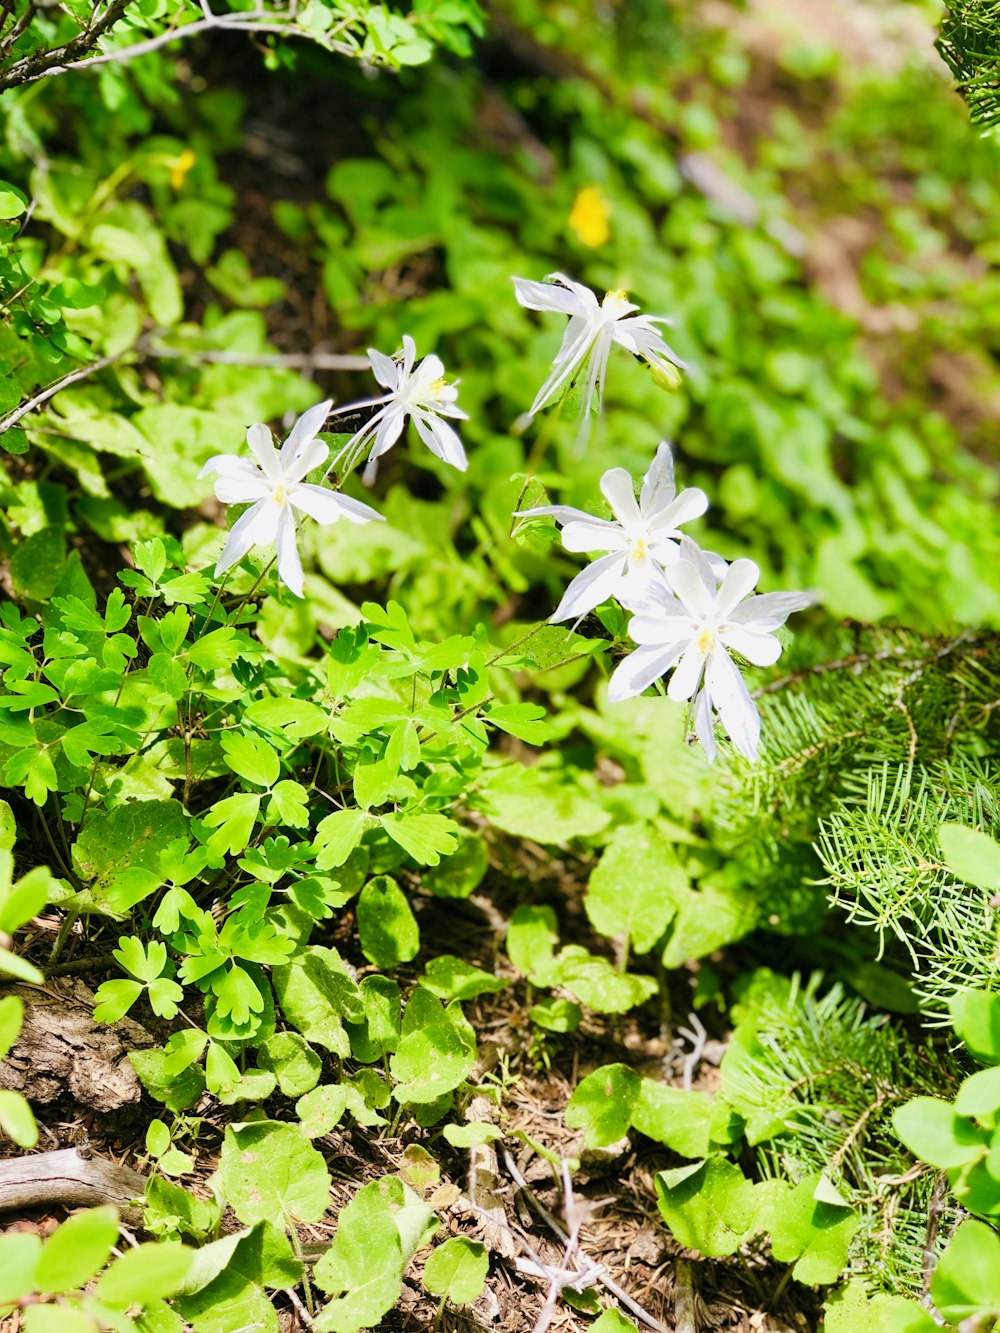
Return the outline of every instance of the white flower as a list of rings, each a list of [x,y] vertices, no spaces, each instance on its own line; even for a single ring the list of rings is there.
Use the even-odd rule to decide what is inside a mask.
[[[303,592],[303,573],[297,546],[296,513],[305,513],[324,526],[343,517],[357,524],[383,519],[374,508],[318,485],[306,483],[303,478],[326,461],[329,451],[327,444],[315,438],[329,414],[332,403],[326,400],[298,417],[280,451],[276,450],[270,430],[262,423],[247,428],[247,444],[256,461],[233,455],[215,455],[202,467],[199,477],[216,473],[215,494],[226,505],[248,503],[252,506],[235,521],[215,568],[216,576],[235,565],[255,545],[275,545],[279,578],[299,597]]]
[[[671,566],[678,557],[679,526],[703,514],[709,505],[706,494],[696,487],[676,494],[670,445],[662,441],[643,481],[638,502],[635,496],[632,477],[623,467],[604,472],[599,485],[615,516],[614,521],[599,519],[571,506],[544,506],[521,511],[518,516],[551,515],[562,525],[562,544],[566,550],[576,552],[608,551],[573,579],[550,620],[556,622],[582,617],[612,595],[631,609],[640,609],[663,566]]]
[[[759,578],[759,567],[749,558],[733,561],[719,585],[710,562],[694,543],[684,537],[679,558],[670,566],[669,577],[673,595],[661,590],[655,612],[651,607],[631,620],[628,632],[639,647],[617,667],[609,682],[608,697],[613,703],[641,694],[655,680],[674,668],[666,691],[669,698],[679,701],[694,698],[694,728],[710,760],[716,755],[712,714],[714,710],[738,750],[751,761],[757,756],[760,717],[730,653],[734,651],[756,666],[772,665],[781,654],[781,644],[772,632],[793,612],[810,605],[810,597],[800,593],[778,593],[750,596]]]
[[[655,325],[671,323],[665,318],[632,314],[640,308],[628,300],[625,291],[609,291],[600,304],[591,290],[560,273],[552,273],[541,283],[514,277],[517,301],[528,309],[557,312],[569,316],[569,322],[551,372],[539,390],[529,411],[532,416],[567,389],[589,358],[589,370],[583,394],[583,420],[587,419],[596,392],[599,407],[602,400],[607,361],[612,344],[616,343],[647,362],[655,374],[673,379],[676,375],[675,367],[685,369],[685,363],[667,346]]]
[[[364,478],[367,483],[374,479],[378,459],[399,439],[408,418],[412,420],[423,443],[442,460],[461,470],[467,467],[466,455],[457,433],[443,418],[468,419],[467,414],[457,406],[457,387],[444,379],[444,367],[439,357],[433,354],[424,357],[414,369],[416,350],[413,338],[404,334],[402,351],[391,358],[370,347],[368,355],[376,380],[389,391],[383,398],[372,400],[381,407],[351,439],[341,452],[339,458],[353,459],[362,454],[371,440],[371,446]]]

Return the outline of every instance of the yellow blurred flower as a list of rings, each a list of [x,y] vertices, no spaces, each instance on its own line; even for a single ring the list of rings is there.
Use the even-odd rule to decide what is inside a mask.
[[[582,244],[590,248],[597,248],[603,245],[609,240],[611,232],[609,223],[611,208],[596,185],[588,185],[578,189],[567,223]]]
[[[175,191],[181,188],[187,175],[196,162],[196,154],[189,148],[183,150],[177,158],[172,163],[170,175],[170,185]]]

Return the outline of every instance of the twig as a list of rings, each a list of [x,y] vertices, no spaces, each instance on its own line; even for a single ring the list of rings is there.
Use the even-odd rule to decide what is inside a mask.
[[[0,76],[0,90],[34,81],[50,73],[60,72],[67,67],[58,63],[92,48],[100,37],[112,27],[123,15],[132,0],[111,0],[103,17],[95,22],[61,47],[48,51],[37,51],[17,62]],[[15,27],[5,45],[4,56],[8,53],[13,43],[20,34],[19,28]],[[30,4],[26,13],[27,22],[38,6]]]
[[[201,350],[166,347],[147,342],[143,348],[151,357],[180,359],[200,362],[237,365],[255,367],[342,371],[365,371],[371,368],[367,357],[345,354],[319,352],[303,353],[263,353],[259,354],[225,350]]]
[[[102,370],[121,358],[126,352],[122,352],[111,356],[107,356],[71,372],[45,389],[0,420],[0,434],[2,434],[36,407],[40,406],[66,387]]]
[[[29,1208],[58,1204],[79,1206],[112,1203],[122,1207],[123,1215],[136,1216],[137,1210],[128,1206],[135,1200],[144,1198],[146,1179],[132,1170],[99,1157],[89,1157],[74,1148],[17,1157],[0,1163],[0,1212],[20,1211]]]
[[[585,1262],[594,1270],[592,1275],[623,1306],[655,1333],[672,1333],[669,1329],[630,1296],[599,1267],[593,1265],[584,1257]],[[514,1182],[539,1214],[564,1244],[568,1244],[569,1237],[555,1217],[545,1208],[520,1171],[508,1151],[504,1150],[505,1163]]]
[[[296,24],[268,22],[266,11],[251,13],[212,15],[166,31],[127,47],[78,60],[69,65],[59,63],[86,34],[56,51],[46,53],[46,64],[38,70],[38,57],[27,57],[0,77],[0,88],[29,83],[42,78],[107,63],[122,63],[153,52],[173,42],[211,31],[234,31],[252,33],[272,33],[288,36],[309,37]],[[354,55],[353,49],[345,43],[329,42],[329,49],[341,55]],[[130,0],[114,0],[115,22]]]

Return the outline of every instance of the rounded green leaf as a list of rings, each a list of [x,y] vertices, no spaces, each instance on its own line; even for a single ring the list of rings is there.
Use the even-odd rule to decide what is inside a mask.
[[[983,1319],[1000,1314],[1000,1238],[994,1229],[982,1222],[969,1219],[960,1226],[939,1262],[930,1284],[930,1294],[938,1310],[951,1323],[958,1324],[967,1319],[976,1318]]]
[[[979,1071],[964,1080],[957,1095],[954,1105],[956,1114],[984,1121],[993,1119],[1000,1110],[1000,1065]]]
[[[622,1064],[612,1064],[595,1070],[580,1082],[570,1098],[565,1115],[566,1123],[572,1127],[585,1129],[584,1143],[588,1147],[606,1146],[622,1138],[630,1127],[633,1108],[640,1091],[641,1079],[637,1072]]]
[[[21,1296],[35,1290],[35,1272],[42,1250],[42,1242],[35,1233],[9,1232],[0,1237],[0,1306],[16,1300]]]
[[[9,220],[17,218],[24,214],[28,206],[26,198],[21,190],[7,182],[0,180],[0,220]]]
[[[384,874],[373,878],[363,889],[357,903],[357,919],[362,951],[367,959],[377,967],[388,968],[413,959],[419,950],[419,930],[407,899],[393,879]]]
[[[40,1292],[52,1294],[68,1293],[84,1287],[106,1263],[119,1234],[117,1211],[111,1207],[100,1207],[76,1214],[60,1225],[47,1240],[36,1270],[36,1285]]]
[[[938,840],[948,868],[956,877],[989,893],[994,893],[1000,889],[1000,843],[985,833],[954,823],[944,823],[939,827]]]
[[[115,1309],[126,1309],[133,1305],[144,1306],[152,1301],[172,1295],[182,1287],[194,1256],[195,1251],[178,1242],[152,1242],[142,1244],[120,1256],[102,1276],[97,1285],[97,1294],[100,1301]]]
[[[979,990],[968,989],[959,992],[952,997],[949,1008],[956,1032],[971,1054],[984,1063],[1000,1065],[1000,994]]]
[[[38,1140],[38,1128],[30,1105],[21,1094],[7,1090],[0,1090],[0,1129],[14,1142],[20,1147],[27,1149],[35,1147]]]
[[[98,1333],[99,1325],[93,1318],[78,1309],[69,1308],[64,1305],[36,1305],[28,1308],[24,1313],[21,1327],[24,1333]]]
[[[322,1217],[329,1203],[330,1176],[322,1156],[312,1145],[300,1126],[265,1121],[227,1129],[221,1155],[220,1172],[224,1193],[238,1219],[248,1225],[264,1219],[280,1226],[290,1221],[315,1222]]]
[[[956,1114],[952,1105],[939,1099],[927,1097],[918,1097],[898,1108],[892,1118],[895,1131],[904,1144],[921,1160],[943,1169],[961,1166],[984,1154],[988,1145],[988,1137],[985,1132]]]
[[[443,1297],[456,1304],[472,1304],[479,1298],[484,1287],[489,1265],[488,1253],[482,1244],[460,1237],[455,1237],[447,1240],[433,1251],[426,1263],[423,1276],[424,1286],[432,1295]]]

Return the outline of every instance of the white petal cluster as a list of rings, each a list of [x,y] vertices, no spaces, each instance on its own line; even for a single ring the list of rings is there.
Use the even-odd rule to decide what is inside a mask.
[[[677,496],[670,445],[663,441],[646,475],[637,501],[632,477],[623,467],[605,471],[599,484],[615,520],[599,519],[570,506],[542,506],[520,511],[516,517],[549,515],[562,525],[561,543],[568,552],[608,552],[593,562],[571,582],[551,619],[555,622],[578,619],[612,597],[628,609],[638,610],[662,577],[661,570],[675,561],[679,554],[680,526],[706,513],[709,498],[698,488],[687,488]]]
[[[781,654],[781,644],[773,632],[793,613],[810,605],[810,596],[798,592],[752,595],[761,571],[751,559],[738,559],[726,568],[720,581],[715,566],[695,543],[686,537],[681,539],[679,557],[671,563],[662,584],[651,595],[645,608],[631,620],[627,632],[639,647],[619,664],[609,681],[608,696],[612,703],[638,695],[670,670],[667,696],[677,702],[694,698],[694,728],[710,760],[715,757],[714,718],[716,713],[736,748],[751,761],[756,758],[760,727],[759,715],[743,679],[730,654],[734,652],[755,666],[773,665]]]
[[[446,381],[443,363],[437,355],[431,353],[416,364],[416,347],[412,337],[404,334],[402,350],[391,358],[373,348],[367,350],[374,375],[387,394],[373,403],[380,404],[379,409],[351,439],[342,452],[342,457],[351,460],[361,457],[370,443],[364,480],[369,483],[374,479],[378,459],[398,441],[408,419],[412,421],[422,442],[439,458],[460,470],[466,470],[467,460],[459,435],[444,418],[467,419],[467,414],[457,406],[457,384]]]
[[[231,568],[255,545],[276,547],[278,576],[298,597],[303,595],[303,574],[297,539],[297,515],[303,514],[326,526],[342,517],[358,525],[383,518],[369,506],[321,486],[305,482],[304,478],[327,460],[329,445],[315,437],[330,413],[332,401],[324,401],[299,416],[279,453],[267,425],[256,424],[248,428],[246,440],[253,459],[232,455],[215,455],[202,467],[199,477],[216,474],[215,495],[222,503],[251,505],[235,522],[215,567],[216,576]]]
[[[646,362],[656,374],[672,379],[675,368],[685,369],[684,363],[665,342],[656,325],[671,323],[667,318],[634,314],[640,308],[629,301],[624,291],[609,291],[600,303],[592,290],[560,273],[551,273],[543,283],[514,277],[515,290],[518,302],[527,309],[564,314],[569,318],[561,346],[549,375],[539,390],[529,411],[532,416],[567,390],[587,364],[587,377],[583,391],[583,412],[585,421],[596,395],[598,408],[602,401],[608,359],[612,345],[617,344]]]

